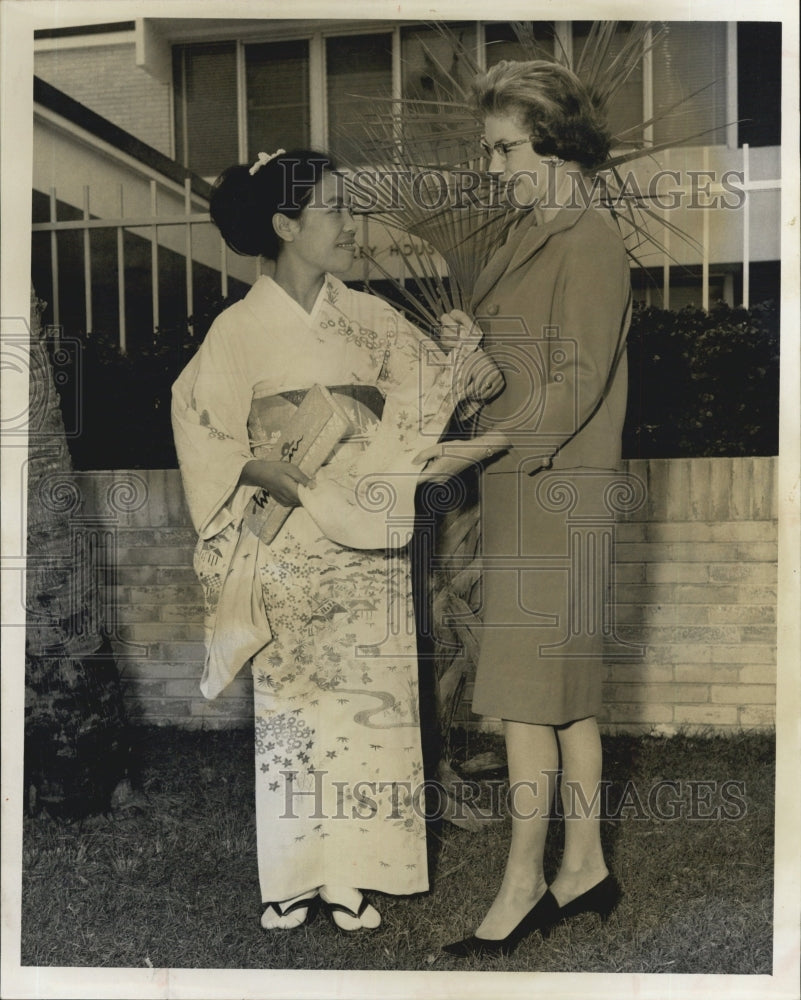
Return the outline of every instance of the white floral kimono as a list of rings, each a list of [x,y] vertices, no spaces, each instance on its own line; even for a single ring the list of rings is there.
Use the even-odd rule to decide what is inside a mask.
[[[416,642],[407,550],[416,470],[410,457],[436,440],[454,405],[453,376],[459,352],[444,356],[397,312],[375,297],[352,290],[328,275],[310,314],[268,277],[260,277],[245,298],[222,313],[173,388],[173,426],[186,495],[199,538],[194,561],[206,599],[207,658],[201,687],[206,697],[214,697],[252,660],[255,699],[256,795],[259,873],[263,901],[282,900],[329,882],[399,894],[428,889],[422,791],[423,778],[419,727]],[[241,521],[256,488],[237,485],[243,465],[252,457],[247,427],[253,392],[301,396],[315,382],[344,393],[356,431],[317,475],[317,488],[301,491],[304,506],[294,509],[271,544],[265,545]]]

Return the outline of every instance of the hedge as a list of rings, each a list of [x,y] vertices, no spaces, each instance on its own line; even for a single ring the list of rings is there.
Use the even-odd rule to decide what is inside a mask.
[[[624,435],[624,457],[631,458],[763,456],[778,454],[779,311],[772,300],[747,309],[718,304],[709,312],[690,306],[677,312],[645,307],[635,308],[628,340],[629,403]],[[116,347],[116,337],[94,335],[81,349],[81,433],[69,442],[76,469],[176,468],[170,423],[170,393],[172,382],[197,349],[214,317],[229,301],[212,300],[178,328],[157,330],[149,345],[122,357]],[[60,391],[65,402],[76,392],[76,370]]]
[[[720,303],[708,312],[691,306],[675,312],[653,308],[636,309],[628,338],[629,402],[624,435],[624,457],[632,458],[769,456],[778,454],[779,380],[779,318],[777,305],[772,300],[745,310]]]

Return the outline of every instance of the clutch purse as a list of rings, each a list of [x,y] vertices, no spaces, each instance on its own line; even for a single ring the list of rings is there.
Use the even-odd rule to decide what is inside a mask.
[[[279,395],[258,396],[258,385],[254,391],[248,423],[253,458],[291,462],[310,478],[322,466],[341,439],[352,431],[351,421],[341,405],[324,386],[315,384],[304,393],[294,392]],[[265,489],[258,489],[251,501],[244,517],[244,524],[266,544],[272,542],[292,510],[273,499]]]

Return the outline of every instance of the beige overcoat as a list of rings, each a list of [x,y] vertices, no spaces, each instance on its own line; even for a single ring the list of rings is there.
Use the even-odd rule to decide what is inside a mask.
[[[592,207],[580,210],[563,209],[548,223],[538,225],[533,212],[524,217],[478,278],[471,306],[484,331],[484,348],[504,372],[505,390],[481,412],[481,429],[503,431],[513,442],[508,452],[486,467],[482,480],[483,625],[473,707],[478,714],[555,726],[599,713],[604,631],[609,615],[609,553],[602,550],[609,537],[606,487],[620,460],[627,387],[625,340],[632,310],[628,258],[616,224],[605,210]]]
[[[619,462],[621,434],[625,414],[627,382],[625,339],[630,319],[631,295],[628,259],[616,224],[603,209],[582,209],[564,209],[545,225],[537,225],[534,213],[529,213],[513,231],[507,243],[497,251],[479,277],[473,294],[472,309],[484,331],[484,349],[501,365],[506,381],[505,391],[482,411],[482,425],[503,430],[513,438],[513,449],[487,469],[488,474],[520,470],[533,471],[537,460],[551,459],[554,468],[615,468]]]

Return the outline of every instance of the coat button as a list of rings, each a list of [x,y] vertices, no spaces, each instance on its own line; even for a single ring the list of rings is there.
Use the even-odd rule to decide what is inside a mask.
[[[488,316],[497,316],[500,310],[499,305],[495,304],[489,304],[486,309]]]

